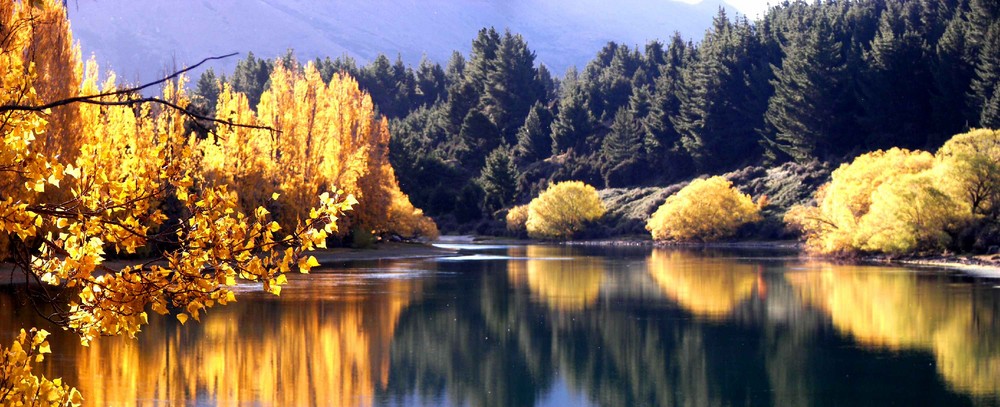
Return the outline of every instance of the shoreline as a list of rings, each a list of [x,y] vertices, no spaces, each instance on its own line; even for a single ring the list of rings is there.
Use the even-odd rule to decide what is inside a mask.
[[[314,251],[311,255],[315,256],[321,267],[336,267],[346,262],[433,258],[459,256],[461,249],[434,247],[434,243],[489,244],[499,243],[520,245],[539,244],[554,244],[574,246],[640,247],[706,249],[736,249],[793,251],[801,258],[863,264],[957,271],[973,277],[1000,279],[1000,255],[943,255],[920,257],[865,256],[852,258],[818,257],[808,256],[802,249],[801,242],[792,240],[768,241],[742,241],[697,243],[681,242],[664,243],[640,238],[604,239],[557,242],[547,242],[528,239],[523,240],[500,237],[462,235],[464,236],[443,236],[438,241],[421,243],[387,242],[377,243],[371,248],[353,248],[341,247]],[[11,263],[0,263],[0,285],[23,284],[24,276],[18,272],[11,272]],[[109,260],[103,264],[113,268],[135,264],[135,260]]]

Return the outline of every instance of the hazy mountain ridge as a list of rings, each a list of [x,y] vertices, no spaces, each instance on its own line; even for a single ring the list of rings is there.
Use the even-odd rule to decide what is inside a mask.
[[[150,80],[177,66],[190,65],[205,57],[233,52],[252,52],[263,57],[275,57],[291,47],[301,59],[349,54],[364,64],[382,52],[394,59],[398,53],[407,64],[417,64],[423,55],[444,65],[454,49],[467,53],[478,30],[483,27],[508,28],[523,35],[541,62],[560,75],[571,65],[582,68],[607,41],[640,46],[653,39],[667,39],[676,30],[688,38],[699,40],[721,3],[717,0],[706,0],[696,5],[668,0],[622,0],[613,3],[599,0],[555,1],[527,0],[412,0],[394,1],[380,0],[363,2],[290,0],[210,0],[189,2],[101,0],[78,0],[69,3],[69,12],[76,41],[80,41],[85,58],[95,54],[102,66],[114,69],[124,81]],[[234,59],[214,64],[216,68],[231,71],[235,64]]]

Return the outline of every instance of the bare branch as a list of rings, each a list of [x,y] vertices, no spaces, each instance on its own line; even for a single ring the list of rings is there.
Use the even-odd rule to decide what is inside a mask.
[[[224,120],[199,114],[189,109],[172,102],[159,98],[153,97],[135,98],[129,97],[140,91],[166,82],[194,69],[211,60],[219,60],[238,55],[238,53],[231,53],[225,55],[206,58],[191,66],[173,73],[159,80],[137,86],[92,95],[78,96],[59,100],[36,106],[17,104],[0,105],[0,113],[19,111],[43,112],[49,109],[76,103],[80,103],[107,106],[131,106],[143,103],[155,103],[171,108],[194,120],[195,123],[204,128],[199,122],[210,122],[233,127],[264,130],[275,132],[280,131],[268,126],[247,124]],[[118,100],[106,100],[107,98],[124,96],[127,98]]]
[[[115,91],[91,95],[80,96],[58,100],[42,105],[37,106],[23,105],[0,105],[0,113],[10,111],[32,111],[41,112],[48,109],[74,103],[89,102],[99,99],[116,96],[127,96],[148,88],[154,86],[164,83],[198,67],[207,62],[213,60],[219,60],[234,56],[239,54],[234,52],[226,55],[211,57],[206,58],[194,65],[176,72],[159,80],[134,87],[120,89]]]

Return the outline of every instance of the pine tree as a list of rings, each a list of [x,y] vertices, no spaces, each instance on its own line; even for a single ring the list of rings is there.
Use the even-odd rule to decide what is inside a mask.
[[[196,88],[193,93],[193,98],[192,102],[197,105],[198,110],[211,114],[214,114],[220,91],[220,81],[212,68],[209,68],[200,75]]]
[[[238,62],[232,76],[231,81],[234,91],[247,95],[250,107],[255,110],[264,91],[269,79],[272,70],[273,62],[269,60],[259,59],[255,58],[252,52],[248,52],[247,57]]]
[[[415,75],[416,77],[416,91],[414,103],[419,106],[430,106],[442,99],[446,96],[446,74],[443,68],[439,64],[431,62],[425,56],[421,60]]]
[[[638,154],[641,150],[642,132],[641,128],[634,114],[631,109],[620,109],[616,115],[612,124],[610,132],[603,142],[601,149],[601,153],[606,162],[614,164],[628,160],[638,158]]]
[[[974,50],[969,33],[970,25],[965,19],[963,14],[958,14],[950,21],[935,48],[935,53],[932,63],[932,75],[934,79],[932,91],[932,115],[937,135],[936,141],[943,142],[946,138],[963,130],[967,124],[975,122],[972,111],[967,104],[967,94],[975,73],[975,64]]]
[[[996,20],[991,23],[983,39],[975,69],[975,76],[971,84],[972,108],[979,111],[979,122],[981,127],[988,127],[990,123],[996,123],[997,119],[995,111],[988,108],[1000,88],[1000,39],[1000,20]]]
[[[516,133],[532,105],[543,95],[543,85],[536,81],[537,72],[534,66],[535,55],[528,48],[522,37],[506,31],[495,54],[495,58],[488,66],[480,102],[481,109],[496,125],[507,142],[511,143],[515,141]]]
[[[511,148],[503,144],[488,154],[478,181],[484,192],[483,206],[488,213],[493,213],[512,204],[516,192],[519,175],[513,161]]]
[[[932,127],[929,85],[932,79],[926,56],[927,51],[915,29],[909,26],[896,7],[889,7],[880,18],[879,30],[864,56],[866,69],[860,89],[862,106],[864,110],[862,121],[868,135],[867,147],[872,149],[898,147],[913,148],[925,148],[927,134]]]
[[[586,149],[585,143],[587,138],[594,131],[595,121],[591,113],[585,92],[579,85],[575,71],[571,68],[564,79],[558,113],[551,126],[552,148],[552,154],[559,154],[572,149],[576,150],[578,154]]]
[[[773,145],[801,163],[817,157],[825,158],[832,151],[836,136],[842,131],[841,124],[845,118],[837,114],[844,112],[840,102],[846,98],[845,60],[841,44],[834,39],[832,30],[828,23],[821,21],[813,29],[794,32],[788,44],[783,47],[785,56],[780,67],[773,66],[775,77],[773,84],[775,91],[769,102],[765,116],[767,123],[777,131]]]
[[[549,134],[552,118],[550,113],[540,102],[536,102],[530,111],[518,133],[518,141],[513,151],[516,158],[522,162],[532,162],[542,160],[550,156],[552,152],[552,139]]]
[[[469,169],[477,169],[482,167],[486,155],[501,144],[501,139],[499,131],[489,118],[477,109],[471,109],[463,121],[459,135],[463,144],[467,146],[468,150],[465,154],[459,157],[462,164]]]
[[[994,88],[994,94],[983,107],[980,119],[980,126],[984,128],[995,129],[1000,129],[1000,85]]]
[[[681,72],[692,59],[692,54],[688,46],[676,31],[665,53],[665,63],[657,68],[659,73],[654,83],[654,91],[650,97],[648,114],[642,119],[643,128],[645,133],[643,143],[646,154],[653,168],[664,168],[668,151],[676,147],[680,138],[670,118],[678,116],[680,103],[678,96],[681,85]]]
[[[451,56],[447,65],[445,73],[446,85],[449,87],[462,81],[464,77],[466,62],[464,57],[460,52],[454,51]]]
[[[551,73],[545,64],[539,64],[537,71],[536,80],[542,87],[542,93],[540,96],[540,100],[546,102],[556,99],[559,85],[557,80],[553,78]]]
[[[731,120],[723,117],[732,113],[731,94],[726,93],[728,82],[733,81],[737,74],[728,63],[732,61],[732,31],[733,27],[724,10],[720,9],[713,21],[713,25],[698,48],[696,59],[681,72],[682,84],[677,96],[680,103],[677,114],[669,119],[680,136],[680,144],[694,162],[700,171],[710,171],[724,159],[716,154],[720,147],[730,136],[727,127],[733,124]]]

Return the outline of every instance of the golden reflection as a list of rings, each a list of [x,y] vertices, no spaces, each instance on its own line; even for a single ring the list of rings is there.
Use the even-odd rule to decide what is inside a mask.
[[[559,248],[543,246],[527,246],[523,251],[511,252],[512,257],[524,256],[529,259],[513,259],[509,261],[508,274],[511,283],[517,285],[527,284],[532,295],[540,299],[550,308],[569,311],[584,309],[594,304],[599,296],[606,266],[603,259],[590,257],[569,257]]]
[[[399,316],[412,299],[419,283],[411,279],[387,279],[364,282],[378,286],[368,295],[356,295],[337,301],[297,298],[277,305],[274,299],[261,300],[244,297],[241,302],[215,309],[199,324],[190,322],[185,326],[167,325],[161,317],[152,318],[137,342],[119,338],[101,338],[86,349],[70,343],[60,344],[60,351],[79,350],[76,367],[78,377],[73,382],[86,397],[86,405],[146,406],[161,405],[167,400],[196,400],[221,405],[315,405],[366,406],[372,404],[376,387],[385,388],[388,380],[391,342]]]
[[[751,297],[757,288],[763,295],[764,285],[759,277],[760,266],[740,263],[732,259],[703,257],[677,250],[655,249],[647,261],[648,271],[660,287],[664,294],[695,315],[717,319],[725,318],[742,302]]]
[[[836,328],[851,335],[863,344],[896,350],[911,349],[927,350],[935,354],[938,370],[948,383],[955,388],[969,393],[983,395],[1000,394],[1000,340],[995,322],[1000,318],[992,304],[976,303],[976,286],[971,284],[944,286],[945,282],[922,279],[909,272],[892,273],[882,268],[821,264],[809,264],[814,271],[789,274],[785,277],[795,288],[803,301],[827,312]]]

